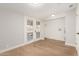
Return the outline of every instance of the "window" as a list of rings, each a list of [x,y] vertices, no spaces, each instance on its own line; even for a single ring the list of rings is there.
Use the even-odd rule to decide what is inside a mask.
[[[33,26],[33,20],[27,20],[27,25]]]
[[[27,40],[30,41],[33,39],[33,32],[29,32],[28,34],[27,32]]]

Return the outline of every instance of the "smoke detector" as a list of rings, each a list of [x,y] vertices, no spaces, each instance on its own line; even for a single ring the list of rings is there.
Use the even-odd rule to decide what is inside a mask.
[[[69,5],[69,8],[72,8],[73,6],[73,4]]]

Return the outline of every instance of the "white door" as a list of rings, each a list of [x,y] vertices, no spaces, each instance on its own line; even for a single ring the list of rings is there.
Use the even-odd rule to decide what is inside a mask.
[[[35,37],[36,41],[38,39],[40,39],[40,20],[36,20],[35,26],[36,24],[35,35],[36,33]]]
[[[35,25],[34,27],[34,22],[32,18],[26,17],[25,20],[25,29],[24,27],[25,33],[25,42],[32,41],[34,38],[34,29]]]
[[[76,23],[76,38],[77,46],[78,56],[79,54],[79,16],[77,16]]]
[[[45,32],[46,36],[46,37],[58,40],[64,41],[64,30],[65,26],[64,28],[65,21],[63,20],[65,20],[63,16],[62,18],[60,18],[52,20],[47,21],[45,25],[46,25],[45,31],[46,33]]]
[[[25,16],[24,25],[24,38],[25,42],[32,41],[39,39],[40,39],[40,21],[39,20],[37,21],[36,19],[28,17]]]

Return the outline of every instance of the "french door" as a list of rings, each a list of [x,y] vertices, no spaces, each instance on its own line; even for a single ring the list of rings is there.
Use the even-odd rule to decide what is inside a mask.
[[[25,22],[24,20],[25,26],[24,28],[25,32],[24,30],[25,36],[24,34],[25,38],[25,41],[29,42],[27,41],[33,41],[39,39],[40,39],[40,20],[37,20],[33,18],[27,17],[25,17]]]

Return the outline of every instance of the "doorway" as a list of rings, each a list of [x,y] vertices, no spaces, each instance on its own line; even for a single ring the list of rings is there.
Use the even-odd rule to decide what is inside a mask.
[[[58,40],[65,41],[65,17],[63,17],[59,18],[50,20],[47,20],[45,23],[45,37]]]
[[[40,20],[35,19],[30,17],[26,17],[25,15],[24,24],[24,36],[25,42],[29,42],[39,40],[40,38]]]

